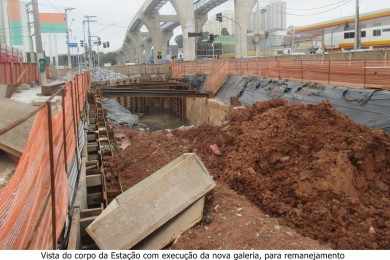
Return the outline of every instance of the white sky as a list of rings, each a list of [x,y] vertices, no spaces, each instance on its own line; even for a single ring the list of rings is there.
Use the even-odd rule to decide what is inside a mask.
[[[111,49],[108,51],[113,51],[120,47],[124,38],[127,27],[130,21],[145,0],[40,0],[40,7],[41,11],[62,11],[66,7],[72,7],[76,8],[71,15],[72,23],[73,35],[76,41],[82,39],[82,20],[84,15],[96,15],[98,22],[92,25],[92,33],[102,37],[103,41],[111,41]],[[333,6],[312,10],[306,10],[316,8],[342,1],[340,0],[286,0],[288,10],[287,25],[304,25],[344,16],[354,15],[354,0],[351,0],[344,5],[335,9]],[[390,7],[390,0],[360,0],[362,13]],[[211,15],[217,12],[227,9],[233,10],[233,0],[229,0],[229,2],[214,9],[210,14]],[[172,12],[172,8],[168,6],[164,8],[161,12],[166,13]],[[261,5],[265,4],[270,0],[260,0]],[[318,13],[323,11],[330,11],[323,14]]]

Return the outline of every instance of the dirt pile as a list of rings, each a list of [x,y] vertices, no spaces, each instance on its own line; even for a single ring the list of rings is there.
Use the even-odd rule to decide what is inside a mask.
[[[134,185],[178,157],[184,153],[197,153],[205,164],[210,172],[215,176],[220,176],[223,172],[223,156],[214,154],[209,145],[216,145],[221,149],[225,149],[228,143],[232,143],[233,139],[220,129],[209,126],[203,126],[198,128],[179,129],[172,132],[167,131],[147,132],[141,132],[126,128],[118,128],[115,130],[117,134],[125,135],[129,140],[130,145],[123,151],[119,152],[113,160],[112,164],[122,184],[126,189]]]
[[[257,205],[274,216],[283,218],[287,224],[299,230],[304,234],[317,239],[331,242],[335,248],[347,249],[382,248],[390,248],[390,138],[381,131],[374,131],[357,125],[347,118],[335,112],[329,104],[325,103],[318,105],[295,105],[287,106],[282,100],[273,102],[259,103],[250,109],[237,111],[233,114],[229,134],[236,137],[233,145],[227,155],[224,164],[225,168],[223,180],[240,193],[244,194]]]
[[[122,128],[115,131],[127,136],[129,140],[129,146],[123,151],[119,152],[113,160],[114,170],[118,175],[118,177],[124,189],[128,189],[152,174],[156,171],[184,153],[190,151],[188,145],[174,137],[173,135],[166,132],[156,132],[152,133],[140,132],[130,129]]]
[[[319,242],[303,236],[290,228],[279,224],[278,220],[267,215],[242,195],[240,195],[223,184],[218,184],[214,191],[208,198],[203,224],[197,226],[185,233],[172,245],[171,249],[178,250],[182,249],[189,250],[248,250],[252,249],[263,250],[271,249],[275,250],[322,249],[329,249],[329,246],[319,244]]]
[[[248,109],[236,109],[232,115],[230,124],[220,128],[207,126],[171,132],[142,133],[127,130],[126,134],[129,138],[130,146],[114,161],[121,180],[130,187],[185,152],[196,152],[202,159],[212,175],[217,179],[220,185],[224,183],[246,197],[258,207],[271,216],[279,218],[282,223],[291,227],[303,235],[328,243],[338,249],[361,249],[390,248],[390,137],[380,131],[374,131],[355,124],[350,120],[334,111],[328,103],[317,105],[288,105],[283,101],[278,100],[258,104]],[[201,238],[212,236],[196,227],[190,237]],[[214,229],[227,231],[221,235],[227,235],[228,230],[222,228],[220,222]],[[203,248],[203,244],[193,241],[195,248]],[[233,226],[234,232],[240,232]]]

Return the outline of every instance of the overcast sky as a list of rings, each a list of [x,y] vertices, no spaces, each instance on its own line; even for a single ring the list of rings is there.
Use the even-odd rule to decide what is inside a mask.
[[[124,38],[127,27],[130,21],[145,0],[39,0],[41,11],[62,11],[66,7],[73,7],[77,9],[71,13],[73,36],[76,41],[82,39],[82,20],[84,15],[95,15],[98,22],[92,25],[92,30],[93,34],[101,36],[104,41],[110,40],[111,44],[110,52],[120,47]],[[305,25],[325,20],[354,14],[354,6],[355,0],[345,0],[346,4],[337,6],[329,6],[332,4],[341,2],[343,0],[287,0],[288,15],[287,20],[287,25]],[[360,0],[362,13],[390,7],[390,0]],[[214,9],[210,14],[211,15],[217,12],[228,9],[233,10],[233,0],[231,0],[227,3]],[[171,5],[163,7],[162,13],[170,13],[174,12]],[[260,0],[261,5],[265,4],[270,0]]]

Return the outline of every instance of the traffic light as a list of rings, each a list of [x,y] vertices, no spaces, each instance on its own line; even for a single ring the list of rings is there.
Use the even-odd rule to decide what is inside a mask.
[[[223,20],[223,14],[221,13],[217,13],[216,16],[216,21],[221,22],[222,24]]]
[[[102,45],[102,42],[100,37],[98,37],[97,45],[100,46]]]
[[[84,47],[84,41],[82,40],[80,40],[80,46],[83,47]]]
[[[157,55],[157,59],[160,60],[162,59],[162,52],[160,51],[158,51]]]

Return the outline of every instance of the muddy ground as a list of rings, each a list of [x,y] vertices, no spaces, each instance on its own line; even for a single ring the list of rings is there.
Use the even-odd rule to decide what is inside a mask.
[[[209,210],[202,224],[187,232],[174,244],[172,248],[195,249],[277,249],[324,248],[331,247],[337,249],[390,249],[390,137],[379,130],[372,130],[355,124],[347,118],[334,111],[330,104],[310,105],[288,105],[283,101],[277,100],[258,104],[248,109],[236,109],[233,113],[230,123],[221,127],[204,126],[185,130],[163,131],[152,133],[141,133],[126,129],[116,129],[117,133],[125,133],[129,141],[128,146],[115,160],[116,170],[123,184],[129,188],[186,151],[198,154],[219,184],[208,204]],[[236,212],[245,209],[244,213]]]

